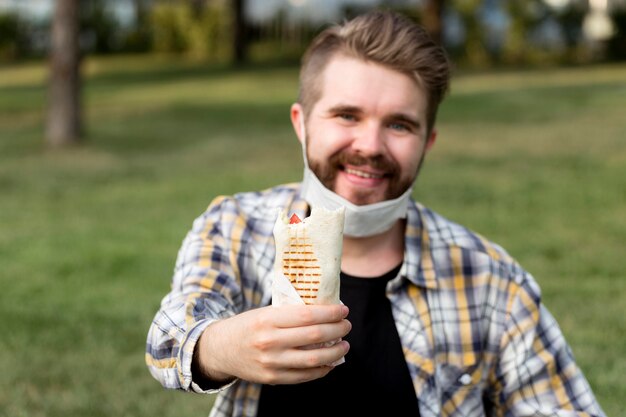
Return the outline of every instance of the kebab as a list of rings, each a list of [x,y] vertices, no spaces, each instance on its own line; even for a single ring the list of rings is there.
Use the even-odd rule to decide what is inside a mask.
[[[310,216],[302,220],[294,213],[289,219],[284,211],[280,211],[273,230],[275,239],[276,255],[274,265],[275,277],[283,282],[282,277],[286,279],[293,288],[302,302],[306,304],[339,304],[340,273],[345,209],[341,208],[333,211],[318,207],[313,207]],[[273,304],[277,304],[284,300],[285,294],[279,294],[274,290],[273,295]]]

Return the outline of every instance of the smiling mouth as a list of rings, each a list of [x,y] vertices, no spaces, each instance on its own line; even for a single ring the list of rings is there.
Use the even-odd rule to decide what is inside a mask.
[[[386,176],[383,174],[381,174],[369,172],[358,170],[352,168],[344,167],[344,171],[348,174],[357,176],[362,178],[369,179],[382,179]]]

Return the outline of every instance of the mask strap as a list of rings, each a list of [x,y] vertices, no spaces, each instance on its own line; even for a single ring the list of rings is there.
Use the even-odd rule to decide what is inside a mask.
[[[299,118],[300,126],[300,135],[301,133],[303,143],[306,143],[306,130],[304,120],[302,113]]]
[[[305,169],[308,169],[309,166],[306,151],[306,140],[307,134],[304,120],[304,116],[301,114],[299,119],[300,121],[300,128],[302,139],[302,149],[304,165]]]

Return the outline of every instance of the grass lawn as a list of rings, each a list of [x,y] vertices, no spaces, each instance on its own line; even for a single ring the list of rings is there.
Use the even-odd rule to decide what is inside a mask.
[[[144,366],[144,344],[149,324],[168,288],[177,250],[191,223],[216,195],[266,187],[301,179],[301,151],[289,124],[289,106],[296,96],[296,68],[278,67],[237,71],[154,58],[125,57],[90,60],[85,67],[85,110],[87,145],[64,151],[46,151],[42,140],[45,98],[45,65],[29,64],[0,68],[0,287],[0,416],[205,416],[212,405],[212,397],[163,390]],[[425,204],[501,244],[534,275],[542,287],[545,303],[558,320],[608,416],[624,416],[626,361],[626,181],[626,64],[584,68],[469,74],[458,74],[439,116],[439,138],[424,167],[414,195]]]

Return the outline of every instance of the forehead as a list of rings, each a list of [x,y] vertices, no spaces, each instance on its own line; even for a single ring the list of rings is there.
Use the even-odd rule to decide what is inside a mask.
[[[368,111],[383,112],[397,112],[408,113],[418,118],[426,112],[426,96],[425,92],[415,79],[406,74],[374,62],[338,54],[331,59],[320,75],[320,96],[316,106],[322,109],[339,105],[351,105]]]

